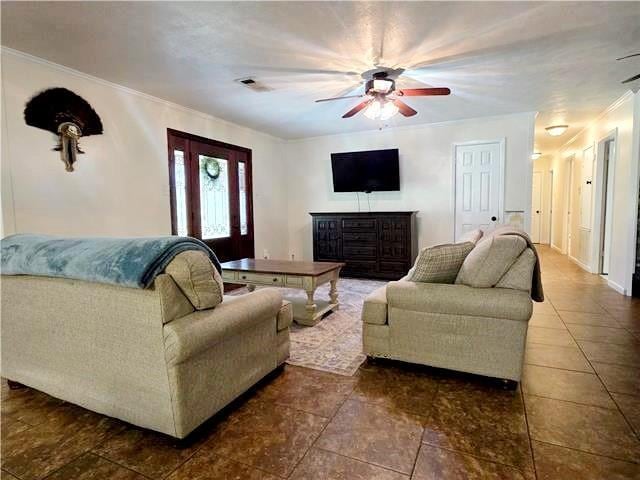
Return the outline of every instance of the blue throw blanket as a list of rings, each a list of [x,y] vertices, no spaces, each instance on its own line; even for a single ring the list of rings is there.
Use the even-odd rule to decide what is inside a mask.
[[[200,250],[207,254],[217,270],[221,272],[220,264],[214,252],[200,240],[188,237],[165,236],[160,237],[120,238],[63,238],[43,235],[19,234],[7,237],[1,241],[0,255],[1,259],[0,268],[2,275],[30,275],[66,278],[138,288],[146,288],[152,284],[157,275],[163,272],[165,268],[177,254],[189,250]]]

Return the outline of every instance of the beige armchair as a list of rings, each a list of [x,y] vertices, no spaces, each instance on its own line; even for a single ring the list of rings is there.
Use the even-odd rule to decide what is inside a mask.
[[[473,268],[481,269],[482,278],[478,282],[487,282],[491,275],[486,275],[491,263],[507,261],[499,248],[487,248],[494,235],[507,235],[508,231],[499,231],[480,241],[473,251],[481,247],[486,253],[480,260],[469,253],[455,284],[414,283],[406,277],[402,280],[390,283],[373,292],[365,300],[362,313],[363,327],[363,345],[365,354],[371,357],[381,357],[478,374],[518,382],[521,376],[528,322],[532,314],[532,279],[539,274],[535,252],[529,242],[516,261],[497,267],[501,277],[492,286],[480,288],[462,284],[462,274],[473,283],[481,276],[473,276]],[[522,235],[512,235],[521,239],[505,240],[512,245],[523,239]],[[543,298],[541,289],[535,294],[535,298]]]

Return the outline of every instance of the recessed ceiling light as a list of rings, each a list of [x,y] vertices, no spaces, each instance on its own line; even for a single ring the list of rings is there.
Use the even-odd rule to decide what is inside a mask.
[[[531,159],[533,160],[536,160],[542,156],[541,152],[535,152],[531,155]]]
[[[547,127],[545,129],[549,135],[554,136],[559,136],[566,132],[567,128],[568,130],[568,125],[555,125]]]

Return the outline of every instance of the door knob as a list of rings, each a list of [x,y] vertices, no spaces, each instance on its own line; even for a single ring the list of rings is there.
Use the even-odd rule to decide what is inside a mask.
[[[497,217],[496,216],[492,216],[491,219],[491,221],[496,221],[497,219]]]
[[[536,214],[540,214],[540,211],[538,210],[536,210]]]

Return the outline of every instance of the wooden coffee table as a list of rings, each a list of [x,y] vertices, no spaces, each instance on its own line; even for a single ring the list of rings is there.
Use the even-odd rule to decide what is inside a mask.
[[[245,258],[245,259],[230,261],[222,264],[222,277],[225,282],[230,283],[245,284],[251,292],[258,286],[272,286],[303,289],[307,295],[306,303],[301,304],[292,299],[294,320],[300,324],[310,326],[317,324],[327,312],[339,309],[337,285],[340,269],[346,264],[329,262],[311,262]],[[328,301],[314,299],[315,290],[320,286],[327,283],[331,284]]]

